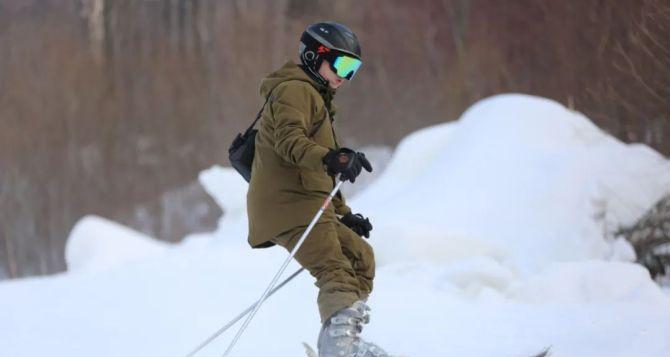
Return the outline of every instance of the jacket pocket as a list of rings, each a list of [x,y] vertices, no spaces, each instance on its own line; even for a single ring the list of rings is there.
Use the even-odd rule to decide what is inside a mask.
[[[300,171],[300,180],[302,187],[307,191],[320,192],[328,194],[333,188],[333,182],[331,177],[324,172],[312,171]]]

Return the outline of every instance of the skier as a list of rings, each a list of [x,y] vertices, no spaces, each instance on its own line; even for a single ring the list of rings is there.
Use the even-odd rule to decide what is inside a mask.
[[[344,25],[333,22],[311,24],[302,34],[299,47],[300,65],[290,61],[261,81],[260,93],[267,101],[262,113],[255,144],[255,154],[247,199],[249,223],[249,243],[254,249],[278,245],[290,251],[295,246],[311,219],[334,187],[336,177],[353,183],[362,170],[372,172],[372,167],[363,153],[339,146],[333,126],[336,109],[332,101],[337,89],[353,78],[361,64],[361,50],[356,35]],[[317,301],[322,324],[318,340],[319,357],[388,357],[381,348],[360,338],[363,325],[369,322],[369,308],[365,303],[372,290],[375,271],[373,249],[361,236],[368,237],[373,225],[362,214],[353,214],[339,191],[295,256],[296,260],[314,276],[319,292]]]

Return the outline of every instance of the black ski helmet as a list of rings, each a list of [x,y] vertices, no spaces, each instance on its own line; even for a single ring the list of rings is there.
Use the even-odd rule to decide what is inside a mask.
[[[347,26],[334,22],[319,22],[308,26],[301,36],[299,49],[299,53],[301,61],[304,66],[315,79],[323,85],[329,84],[318,72],[322,62],[328,56],[339,54],[348,55],[361,61],[361,48],[356,36]]]

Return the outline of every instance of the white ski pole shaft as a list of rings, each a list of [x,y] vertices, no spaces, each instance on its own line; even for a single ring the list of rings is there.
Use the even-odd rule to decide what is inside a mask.
[[[321,216],[325,211],[340,188],[344,181],[338,180],[337,184],[326,199],[321,207],[311,222],[302,235],[295,247],[294,247],[285,261],[266,289],[251,313],[247,317],[228,347],[223,356],[224,357],[228,356],[232,349],[248,326],[250,322],[258,311],[271,290],[281,276],[281,275],[305,240]]]
[[[258,302],[256,302],[241,313],[227,324],[221,328],[215,333],[196,347],[193,351],[189,353],[186,357],[192,357],[219,336],[241,319],[247,314],[254,309]],[[267,298],[268,298],[294,278],[305,270],[305,268],[301,268],[295,272],[284,281],[278,285],[268,294]]]

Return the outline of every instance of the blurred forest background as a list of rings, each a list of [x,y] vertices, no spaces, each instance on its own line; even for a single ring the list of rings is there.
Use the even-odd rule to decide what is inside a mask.
[[[197,183],[198,172],[215,164],[227,165],[226,148],[236,133],[248,126],[262,102],[257,90],[261,77],[296,56],[300,33],[310,23],[322,20],[341,21],[351,27],[362,41],[364,65],[355,80],[338,93],[339,117],[336,123],[346,146],[394,145],[408,132],[436,123],[457,119],[464,109],[480,98],[503,92],[523,92],[552,98],[586,114],[600,127],[627,142],[643,142],[669,156],[670,152],[670,0],[413,0],[264,0],[0,0],[0,279],[51,273],[65,270],[63,250],[68,233],[81,216],[94,213],[120,222],[165,241],[179,241],[186,233],[214,229],[221,212]]]

